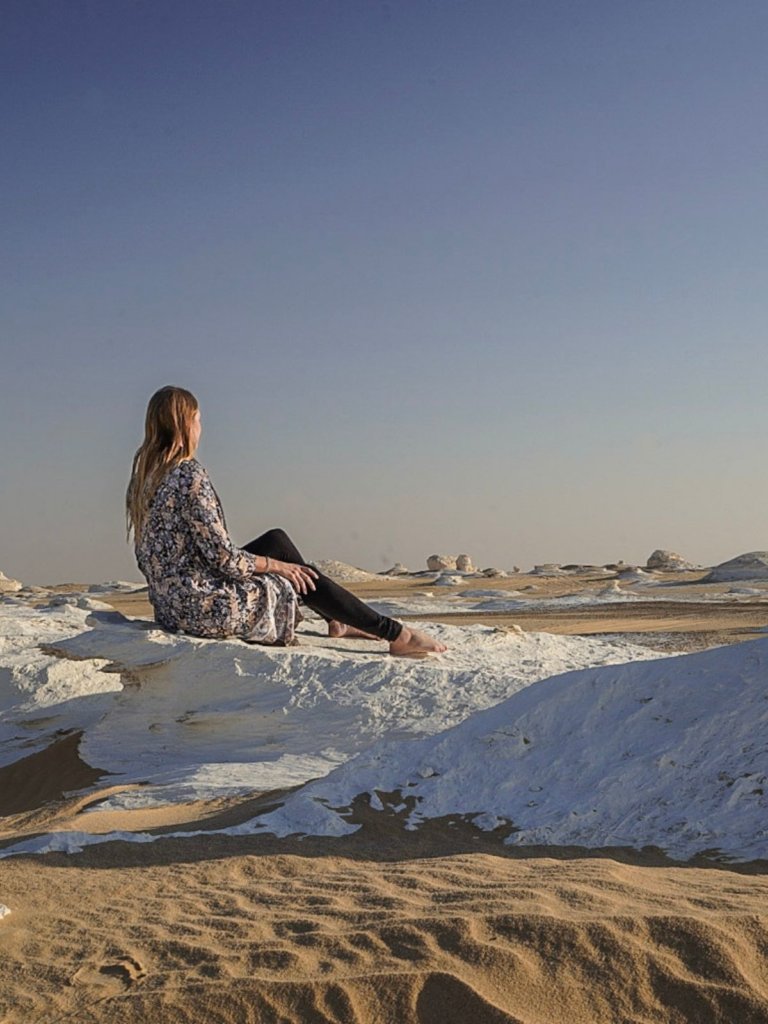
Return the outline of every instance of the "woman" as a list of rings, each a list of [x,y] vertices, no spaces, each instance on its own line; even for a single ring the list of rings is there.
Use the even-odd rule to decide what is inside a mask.
[[[295,643],[295,626],[299,620],[298,598],[328,621],[329,636],[377,638],[388,641],[391,655],[421,658],[446,648],[429,636],[379,614],[305,562],[284,531],[272,529],[241,549],[234,547],[227,530],[221,505],[204,468],[194,458],[202,431],[197,399],[187,390],[170,386],[159,389],[151,398],[147,410],[144,441],[136,453],[126,497],[128,531],[133,530],[137,562],[146,579],[157,622],[165,628],[204,637],[235,637],[254,642],[285,645]]]

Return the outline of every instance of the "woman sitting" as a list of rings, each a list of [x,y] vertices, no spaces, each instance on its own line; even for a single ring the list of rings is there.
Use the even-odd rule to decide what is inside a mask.
[[[159,389],[150,399],[146,416],[144,441],[135,456],[126,498],[128,531],[133,530],[136,556],[140,570],[146,578],[156,620],[164,628],[210,638],[238,637],[251,642],[285,645],[295,643],[299,598],[327,621],[330,637],[363,637],[388,641],[391,655],[421,657],[444,651],[445,646],[424,633],[378,613],[307,563],[282,529],[270,530],[241,549],[234,546],[228,534],[221,504],[204,468],[194,458],[202,431],[198,402],[188,390],[170,386]]]

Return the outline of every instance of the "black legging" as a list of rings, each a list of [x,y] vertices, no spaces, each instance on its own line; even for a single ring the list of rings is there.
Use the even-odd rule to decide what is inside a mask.
[[[372,634],[384,640],[393,641],[400,635],[403,627],[398,621],[379,614],[352,594],[323,574],[318,572],[318,578],[314,580],[316,589],[301,596],[302,602],[328,621],[335,620]],[[286,533],[280,529],[272,529],[245,545],[243,549],[253,554],[296,564],[308,565]]]

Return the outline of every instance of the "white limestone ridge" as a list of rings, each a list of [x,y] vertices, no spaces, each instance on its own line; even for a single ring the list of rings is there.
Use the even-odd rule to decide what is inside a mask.
[[[79,751],[86,763],[121,776],[116,781],[149,783],[140,796],[145,802],[165,803],[232,792],[295,785],[322,775],[380,739],[436,733],[501,700],[530,683],[568,669],[655,656],[625,641],[529,634],[477,625],[460,628],[430,624],[426,628],[449,643],[450,651],[439,658],[417,661],[390,658],[381,642],[332,640],[319,634],[321,625],[305,621],[299,647],[279,648],[172,635],[147,622],[126,619],[118,613],[66,605],[43,608],[0,606],[0,763],[8,763],[44,747],[66,730],[83,731]]]
[[[109,798],[107,807],[149,806],[250,791],[300,786],[276,811],[224,831],[234,834],[254,833],[339,835],[355,830],[351,808],[362,799],[414,829],[431,818],[456,815],[508,837],[506,842],[640,847],[653,844],[680,858],[711,850],[738,859],[768,858],[768,712],[765,697],[767,638],[692,655],[661,658],[626,641],[523,633],[483,626],[426,626],[451,646],[447,655],[423,661],[402,661],[382,653],[382,644],[324,639],[311,621],[304,624],[299,648],[272,648],[174,635],[115,613],[63,604],[41,609],[14,604],[0,606],[0,747],[5,764],[45,747],[64,730],[81,731],[80,754],[88,764],[113,773],[110,784],[141,782],[147,785]],[[6,848],[1,854],[75,849],[118,836],[54,833]],[[151,842],[153,836],[119,833],[128,842]]]
[[[316,567],[319,571],[333,579],[342,582],[353,582],[380,581],[380,575],[337,560],[314,560],[310,564]]]
[[[768,858],[768,715],[765,692],[768,646],[762,639],[693,655],[572,672],[536,683],[440,734],[421,739],[379,743],[328,775],[289,796],[282,807],[261,819],[262,828],[280,835],[299,833],[337,835],[356,830],[348,810],[363,794],[373,809],[399,813],[404,826],[412,829],[432,818],[462,815],[486,830],[506,829],[510,845],[655,846],[683,859],[704,852],[728,858]]]
[[[711,573],[706,577],[706,582],[726,582],[744,580],[768,580],[768,551],[753,551],[741,555],[720,564],[712,569]]]

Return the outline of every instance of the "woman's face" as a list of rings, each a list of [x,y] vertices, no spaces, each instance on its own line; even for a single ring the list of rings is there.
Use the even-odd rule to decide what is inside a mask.
[[[199,408],[194,414],[190,428],[190,439],[193,452],[197,449],[201,434],[201,418]]]

